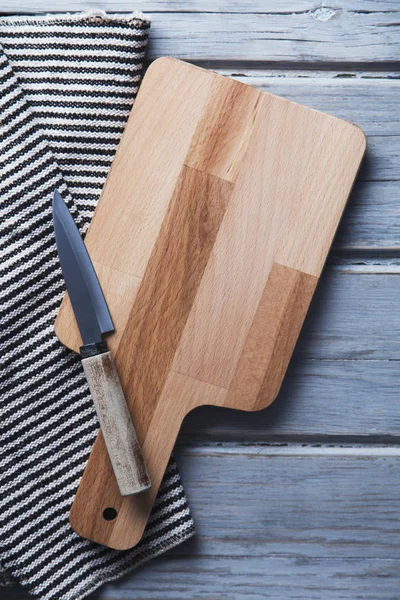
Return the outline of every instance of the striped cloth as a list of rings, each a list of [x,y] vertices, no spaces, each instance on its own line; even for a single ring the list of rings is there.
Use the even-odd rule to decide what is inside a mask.
[[[103,13],[0,20],[0,178],[1,312],[0,335],[2,369],[0,407],[0,561],[3,583],[19,582],[35,597],[50,600],[76,600],[87,595],[104,582],[114,579],[191,536],[194,528],[175,462],[171,460],[142,542],[133,550],[117,552],[83,539],[74,533],[68,521],[69,509],[99,427],[79,359],[57,342],[52,326],[64,291],[64,285],[56,254],[51,213],[51,197],[55,186],[61,191],[82,233],[86,231],[140,83],[149,25],[144,15],[108,16]]]

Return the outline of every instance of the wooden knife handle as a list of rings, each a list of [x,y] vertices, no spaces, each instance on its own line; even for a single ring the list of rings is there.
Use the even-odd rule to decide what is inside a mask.
[[[126,496],[139,493],[149,488],[151,484],[140,446],[121,385],[117,370],[111,353],[107,350],[100,353],[96,350],[107,348],[106,342],[102,344],[92,344],[81,347],[82,364],[99,420],[104,439],[121,495]]]

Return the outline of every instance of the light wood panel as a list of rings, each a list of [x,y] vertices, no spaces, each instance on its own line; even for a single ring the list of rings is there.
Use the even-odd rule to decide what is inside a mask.
[[[364,133],[353,125],[179,61],[164,59],[154,62],[146,75],[86,239],[91,256],[105,268],[129,274],[129,284],[142,280],[130,308],[115,295],[110,299],[111,314],[124,313],[118,320],[126,326],[116,332],[113,342],[118,370],[150,474],[153,488],[139,497],[120,499],[101,437],[88,464],[71,513],[71,522],[79,534],[120,549],[134,545],[140,538],[183,417],[195,404],[216,402],[252,411],[270,404],[276,396],[318,278],[365,149]],[[57,322],[56,330],[62,342],[78,347],[64,307]],[[112,522],[104,522],[102,515],[106,507],[116,508],[119,516]],[[192,391],[196,386],[211,393],[210,399]]]
[[[319,110],[324,110],[336,116],[355,121],[362,126],[368,137],[368,148],[359,176],[334,243],[335,250],[376,250],[388,248],[393,250],[399,246],[398,225],[400,218],[397,181],[400,177],[400,141],[399,112],[397,108],[400,91],[400,81],[392,78],[385,79],[384,74],[371,75],[351,73],[316,73],[302,72],[261,74],[254,70],[245,70],[244,75],[238,79],[256,86],[260,89],[281,95],[295,101],[301,102]],[[225,73],[234,73],[234,69],[221,71]]]
[[[240,68],[237,71],[234,67],[216,70],[221,74],[232,76],[239,81],[256,87],[261,90],[279,95],[291,100],[328,113],[334,116],[355,122],[363,129],[369,140],[373,136],[400,136],[400,116],[398,108],[398,99],[400,91],[400,82],[396,72],[390,73],[359,73],[353,70],[306,71],[301,69],[284,71],[276,70]]]

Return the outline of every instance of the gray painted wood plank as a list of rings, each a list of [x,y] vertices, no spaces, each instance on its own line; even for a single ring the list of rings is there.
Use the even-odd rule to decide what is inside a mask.
[[[331,560],[313,559],[301,556],[278,557],[270,556],[251,558],[252,543],[249,539],[245,558],[217,556],[210,558],[194,557],[190,554],[196,542],[188,543],[186,547],[187,556],[177,557],[173,556],[158,560],[156,565],[147,565],[137,576],[133,575],[122,584],[111,586],[93,596],[91,600],[200,600],[297,600],[301,599],[314,600],[363,600],[398,600],[399,592],[398,559],[371,559],[367,561],[358,558],[345,560],[335,559]]]
[[[387,135],[389,136],[369,136],[367,140],[367,148],[364,160],[361,167],[358,179],[360,181],[391,181],[398,180],[399,160],[399,144],[400,138],[396,136]]]
[[[271,61],[300,63],[321,62],[337,63],[341,61],[361,63],[381,62],[389,63],[398,61],[400,54],[399,17],[398,12],[352,13],[338,9],[324,14],[320,19],[320,12],[281,14],[248,14],[244,15],[232,13],[227,17],[217,13],[206,13],[197,18],[187,13],[159,13],[153,15],[149,51],[149,59],[165,54],[198,61],[234,59],[244,61],[264,62],[266,57]]]
[[[249,539],[246,557],[215,556],[211,557],[193,556],[193,549],[197,547],[196,541],[186,543],[182,550],[186,552],[186,556],[166,555],[153,561],[119,582],[107,586],[90,596],[88,600],[292,600],[385,600],[399,600],[398,559],[370,559],[366,562],[363,558],[345,559],[321,559],[309,558],[302,555],[277,557],[271,556],[250,558],[252,545]],[[32,598],[20,588],[0,592],[1,600],[28,600]]]
[[[266,598],[289,600],[305,598],[332,600],[397,600],[400,588],[400,538],[399,517],[400,457],[398,448],[347,449],[343,448],[267,448],[255,446],[245,449],[233,446],[226,448],[195,448],[179,450],[178,461],[197,527],[197,537],[121,581],[107,586],[92,596],[93,600],[198,599],[260,600]],[[21,600],[27,596],[18,589],[2,597]]]
[[[215,0],[191,0],[190,4],[185,0],[137,0],[133,3],[129,0],[69,0],[54,0],[52,7],[53,11],[65,10],[74,11],[78,10],[97,9],[112,11],[128,12],[134,10],[156,12],[177,12],[200,13],[210,12],[229,13],[285,14],[317,11],[319,7],[314,0],[224,0],[216,5]],[[398,11],[398,0],[342,0],[335,3],[337,9],[353,12],[366,11],[371,13],[378,12]],[[12,6],[11,4],[1,0],[0,7],[6,12],[18,13],[23,11],[27,13],[45,11],[49,11],[49,7],[44,0],[35,0],[31,2],[24,0],[13,0]],[[321,18],[325,13],[320,11]]]
[[[184,421],[178,441],[179,446],[198,441],[219,442],[234,441],[245,443],[295,440],[334,441],[338,439],[371,441],[400,440],[400,370],[398,361],[366,361],[362,360],[320,361],[302,359],[296,356],[292,361],[277,399],[269,408],[255,413],[230,410],[214,407],[201,407],[189,414]]]
[[[357,271],[335,270],[326,269],[319,283],[303,328],[296,353],[300,357],[316,360],[400,360],[400,319],[399,315],[400,297],[400,283],[399,270],[392,273],[361,273]],[[372,269],[377,268],[372,264]]]
[[[152,20],[152,25],[148,55],[150,59],[163,55],[170,55],[194,61],[216,61],[237,60],[245,62],[288,62],[300,64],[311,63],[374,63],[387,64],[396,63],[400,58],[400,42],[399,7],[392,6],[387,10],[381,10],[377,1],[374,10],[350,10],[347,4],[338,3],[333,9],[317,7],[307,11],[281,13],[273,8],[273,3],[269,2],[264,9],[266,13],[248,12],[242,14],[234,12],[206,12],[199,14],[169,11],[153,12],[146,9]],[[0,12],[36,12],[41,10],[48,11],[49,7],[47,0],[38,0],[29,3],[19,0],[11,5],[3,0],[0,4]],[[70,2],[60,1],[51,4],[51,10],[76,10],[94,5],[87,2]],[[119,10],[117,3],[109,3],[110,10]]]
[[[302,600],[399,600],[398,558],[366,559],[356,557],[349,559],[327,559],[311,558],[301,555],[251,557],[252,545],[250,539],[245,557],[218,556],[206,557],[193,553],[199,544],[195,540],[185,543],[181,550],[187,555],[168,554],[151,562],[129,576],[113,584],[109,584],[90,596],[89,600]],[[15,589],[0,592],[1,600],[32,600],[30,596],[19,587]]]
[[[300,545],[307,556],[328,558],[349,557],[400,558],[399,498],[400,470],[400,451],[397,447],[379,448],[304,448],[300,446],[278,447],[253,447],[229,446],[220,448],[204,448],[182,449],[177,456],[181,474],[198,528],[199,541],[217,541],[212,549],[202,550],[202,554],[246,556],[249,550],[249,539],[253,541],[252,556],[264,556],[268,554],[295,554]],[[242,511],[245,519],[238,518]]]
[[[384,250],[394,253],[398,252],[400,245],[400,218],[399,181],[368,182],[357,181],[351,195],[333,244],[333,253],[344,251],[349,252],[368,250],[372,252]]]

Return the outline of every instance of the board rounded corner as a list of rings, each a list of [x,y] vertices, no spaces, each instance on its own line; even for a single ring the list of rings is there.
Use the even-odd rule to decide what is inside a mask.
[[[144,79],[148,80],[149,78],[160,71],[164,75],[167,69],[171,68],[177,65],[185,65],[189,66],[191,64],[171,56],[162,56],[155,59],[149,66],[146,71]]]
[[[357,124],[353,123],[350,124],[355,128],[360,139],[361,153],[361,158],[365,154],[367,147],[367,136],[363,129]]]
[[[345,123],[352,135],[357,141],[360,153],[360,163],[367,148],[367,136],[363,129],[357,124],[351,121],[346,120],[342,119],[343,123]]]
[[[258,412],[264,410],[268,408],[277,400],[285,378],[286,370],[280,381],[277,385],[275,385],[274,389],[270,390],[268,394],[260,394],[260,396],[257,403],[256,403],[251,407],[250,412]]]

